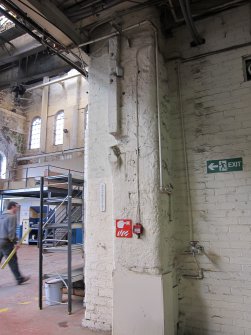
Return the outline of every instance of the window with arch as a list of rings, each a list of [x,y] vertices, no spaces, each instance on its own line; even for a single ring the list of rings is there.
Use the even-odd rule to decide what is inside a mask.
[[[5,179],[6,178],[7,162],[6,157],[4,153],[0,152],[0,177],[1,179]]]
[[[36,149],[40,148],[40,143],[41,125],[41,118],[39,117],[35,117],[37,118],[33,119],[31,126],[30,143],[30,149]]]
[[[55,131],[54,144],[57,145],[63,144],[63,134],[64,124],[64,111],[60,110],[56,115],[55,122]]]

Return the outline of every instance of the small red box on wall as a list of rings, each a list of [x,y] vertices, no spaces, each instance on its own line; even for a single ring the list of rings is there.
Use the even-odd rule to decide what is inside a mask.
[[[132,238],[133,234],[132,233],[132,220],[126,219],[117,219],[116,222],[116,237],[121,238]]]

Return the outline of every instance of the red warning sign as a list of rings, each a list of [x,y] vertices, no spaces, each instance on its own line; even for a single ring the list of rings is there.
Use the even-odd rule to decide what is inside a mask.
[[[119,219],[117,220],[116,221],[116,237],[121,238],[132,238],[132,220],[126,219]]]

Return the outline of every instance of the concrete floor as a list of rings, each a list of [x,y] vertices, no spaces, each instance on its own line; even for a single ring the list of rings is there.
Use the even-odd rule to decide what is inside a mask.
[[[41,312],[38,307],[38,249],[34,246],[23,246],[18,252],[19,263],[22,274],[31,275],[31,281],[19,286],[17,286],[8,266],[4,270],[0,269],[0,335],[16,334],[20,335],[37,334],[55,335],[56,334],[74,335],[83,334],[81,335],[108,334],[100,332],[93,332],[82,327],[81,323],[84,316],[83,301],[83,297],[73,297],[73,314],[69,316],[67,312],[67,305],[47,306],[44,301],[44,308]],[[50,272],[55,266],[65,268],[66,264],[64,255],[60,254],[49,254],[45,260],[45,272]],[[81,255],[73,257],[73,263],[81,264]],[[62,300],[65,301],[65,296]]]

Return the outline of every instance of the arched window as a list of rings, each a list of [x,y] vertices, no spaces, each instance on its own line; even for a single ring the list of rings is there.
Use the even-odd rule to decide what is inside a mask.
[[[35,117],[37,118],[33,119],[31,126],[30,143],[30,149],[36,149],[40,148],[40,142],[41,124],[41,118],[39,117]]]
[[[54,144],[57,145],[63,144],[63,138],[64,120],[64,111],[60,111],[56,114],[55,127],[55,133]]]
[[[0,154],[0,177],[1,179],[5,179],[6,177],[7,162],[5,154],[4,155],[1,151]]]

